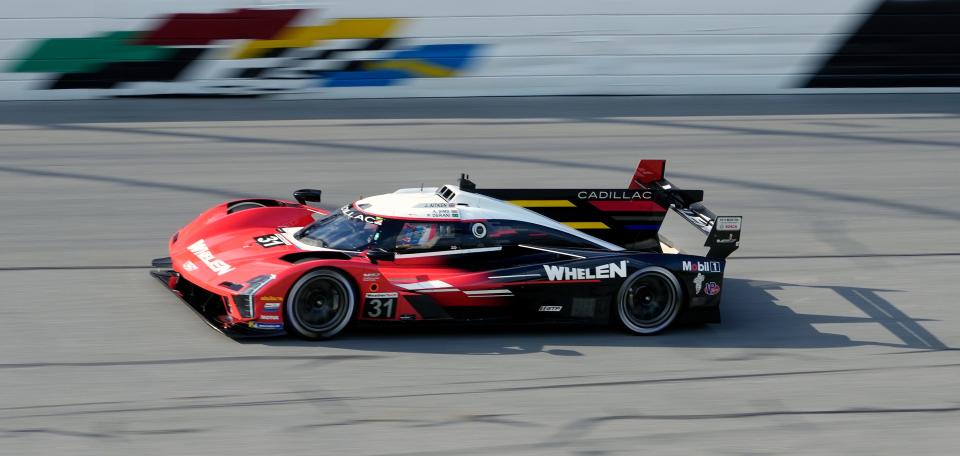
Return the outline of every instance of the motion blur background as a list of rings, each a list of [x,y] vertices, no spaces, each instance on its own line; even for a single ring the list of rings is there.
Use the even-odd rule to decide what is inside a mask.
[[[450,1],[4,0],[0,21],[0,303],[0,454],[254,454],[308,451],[321,454],[772,454],[950,454],[960,442],[960,374],[957,294],[960,148],[960,3],[947,0],[669,1]],[[357,331],[327,343],[287,339],[237,342],[215,333],[147,275],[149,259],[165,255],[165,239],[199,212],[224,200],[254,196],[286,198],[296,188],[322,188],[327,208],[400,187],[449,183],[465,171],[481,186],[608,186],[626,182],[640,158],[665,158],[668,178],[682,188],[703,188],[712,211],[745,217],[742,249],[731,258],[723,288],[723,323],[638,338],[603,328],[535,327]],[[693,249],[704,242],[674,219],[665,233]]]
[[[680,0],[667,2],[607,0],[511,1],[456,2],[437,0],[292,1],[242,0],[101,0],[78,2],[71,0],[6,0],[0,38],[0,58],[5,67],[0,84],[0,99],[52,99],[118,96],[201,95],[268,95],[306,98],[443,96],[808,93],[936,89],[957,86],[957,3],[951,0],[811,0],[800,2],[749,0]]]

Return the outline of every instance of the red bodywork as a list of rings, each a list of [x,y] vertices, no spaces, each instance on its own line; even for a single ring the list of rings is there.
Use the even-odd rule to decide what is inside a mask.
[[[479,189],[464,176],[459,187],[441,187],[425,199],[407,198],[399,211],[384,203],[385,212],[376,212],[373,197],[354,203],[315,227],[336,223],[340,216],[378,226],[363,245],[312,239],[309,232],[296,233],[331,213],[304,204],[319,199],[319,190],[302,189],[293,193],[298,202],[268,199],[225,202],[206,211],[170,238],[169,257],[154,260],[154,274],[216,328],[239,335],[274,335],[284,332],[286,314],[296,319],[301,306],[324,301],[298,291],[296,306],[285,311],[291,292],[317,276],[334,276],[346,295],[347,280],[353,290],[350,311],[354,320],[401,321],[434,320],[468,321],[502,319],[533,321],[588,321],[609,323],[613,317],[623,322],[628,294],[624,285],[633,274],[659,275],[672,281],[672,306],[661,307],[676,310],[662,326],[655,321],[651,329],[635,326],[631,331],[647,334],[661,331],[681,312],[692,321],[719,322],[719,292],[725,258],[738,248],[741,216],[718,217],[701,205],[703,191],[675,189],[664,177],[663,160],[641,160],[628,189]],[[658,233],[668,206],[707,235],[708,256],[664,253]],[[467,233],[439,249],[399,250],[399,226],[415,225],[415,221],[441,222]],[[321,248],[319,244],[373,249],[359,252]],[[303,335],[297,319],[290,324],[291,331]],[[400,191],[382,197],[416,193]],[[318,269],[335,269],[335,275]]]
[[[462,292],[477,289],[500,288],[502,284],[490,281],[485,273],[470,272],[451,267],[440,257],[422,257],[373,262],[363,253],[316,252],[316,256],[330,256],[330,258],[310,259],[296,263],[288,254],[310,255],[310,251],[288,243],[264,248],[255,238],[276,234],[285,227],[304,227],[330,212],[288,201],[277,201],[277,206],[248,209],[231,214],[226,213],[229,203],[220,204],[203,213],[171,238],[169,246],[172,269],[180,276],[169,279],[175,281],[185,279],[192,284],[220,297],[224,304],[226,313],[220,321],[224,329],[240,326],[261,330],[274,325],[278,331],[284,323],[283,304],[288,298],[288,291],[305,272],[319,268],[333,268],[344,272],[351,278],[361,304],[355,319],[366,320],[363,297],[368,293],[397,293],[396,309],[389,320],[420,320],[424,318],[405,297],[418,294],[397,285],[438,280],[444,281],[459,292],[430,293],[432,299],[441,307],[462,306],[500,306],[508,304],[502,297],[493,296],[483,299],[470,299]],[[247,287],[246,281],[263,274],[271,274],[277,277],[255,293],[253,316],[242,316],[233,297]],[[210,253],[204,262],[204,254],[191,249],[200,240]]]

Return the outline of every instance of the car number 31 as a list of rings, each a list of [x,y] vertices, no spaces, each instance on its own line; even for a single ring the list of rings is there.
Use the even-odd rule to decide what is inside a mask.
[[[365,297],[364,312],[364,316],[368,319],[393,319],[395,314],[396,309],[397,293],[367,293]]]

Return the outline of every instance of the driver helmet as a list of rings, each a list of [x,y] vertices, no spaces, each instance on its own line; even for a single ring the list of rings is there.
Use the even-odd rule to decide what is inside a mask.
[[[397,238],[397,247],[405,249],[425,249],[433,247],[437,242],[439,238],[438,230],[435,224],[425,223],[406,223],[402,228]]]

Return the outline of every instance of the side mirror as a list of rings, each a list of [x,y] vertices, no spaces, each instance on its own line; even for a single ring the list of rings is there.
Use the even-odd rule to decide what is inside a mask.
[[[366,254],[367,258],[373,263],[377,263],[379,261],[395,261],[395,253],[387,251],[381,248],[375,248],[367,251]]]
[[[294,198],[301,204],[305,205],[309,202],[321,202],[321,190],[311,189],[300,189],[293,193]]]

